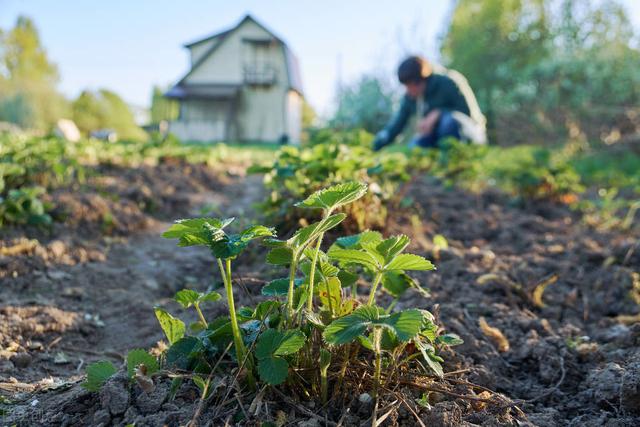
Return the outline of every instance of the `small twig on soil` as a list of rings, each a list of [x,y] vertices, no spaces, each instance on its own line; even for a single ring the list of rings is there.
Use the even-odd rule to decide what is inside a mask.
[[[62,340],[63,337],[61,336],[59,336],[54,339],[46,346],[46,350],[48,351]]]
[[[407,408],[412,414],[415,418],[418,423],[421,427],[426,427],[416,412],[408,403],[402,396],[400,393],[396,393],[396,395]]]
[[[447,377],[468,372],[472,370],[468,368],[464,369],[462,369],[454,371],[449,371],[451,372],[444,373],[444,377]]]
[[[243,403],[242,405],[242,400],[240,394],[236,392],[235,397],[236,399],[244,416],[246,420],[249,420],[250,418],[244,407]]]
[[[283,393],[278,390],[274,387],[271,389],[282,399],[296,410],[305,415],[313,418],[321,422],[325,422],[329,426],[337,427],[338,425],[337,423],[327,420],[324,418],[305,408],[291,399]]]
[[[342,422],[343,424],[344,420],[349,413],[351,408],[346,408],[346,409],[343,413],[337,424],[337,427],[342,427]]]
[[[486,391],[492,394],[496,394],[496,392],[486,387],[476,384],[463,380],[451,379],[447,379],[447,381],[457,384],[464,385],[468,386],[472,388],[477,388],[481,390]]]
[[[495,403],[493,399],[489,398],[482,398],[474,396],[469,396],[463,395],[446,390],[432,387],[421,384],[415,383],[410,381],[402,380],[401,383],[407,385],[433,392],[443,393],[454,397],[466,400],[483,402],[488,403]]]

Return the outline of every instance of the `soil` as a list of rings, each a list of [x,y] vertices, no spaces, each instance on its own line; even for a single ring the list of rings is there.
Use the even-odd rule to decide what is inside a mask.
[[[496,191],[472,195],[425,177],[413,183],[407,194],[416,201],[414,208],[391,211],[386,233],[407,233],[412,239],[412,251],[434,260],[438,271],[414,275],[432,292],[428,300],[414,292],[402,298],[398,306],[418,306],[432,311],[448,331],[459,334],[466,343],[444,353],[446,380],[423,384],[443,389],[430,395],[431,406],[423,409],[412,402],[423,394],[419,387],[409,385],[380,402],[379,415],[389,414],[383,425],[404,425],[451,426],[463,425],[640,426],[640,277],[640,240],[637,232],[597,232],[581,224],[579,217],[564,206],[541,202],[520,206]],[[87,363],[108,359],[119,367],[128,349],[161,347],[162,334],[151,308],[158,304],[183,317],[182,309],[171,300],[176,291],[185,287],[202,290],[219,285],[208,252],[200,248],[176,249],[175,243],[160,236],[174,218],[211,212],[229,217],[252,214],[251,205],[262,197],[260,177],[225,176],[203,167],[171,162],[156,167],[127,168],[100,166],[83,186],[61,189],[52,195],[65,219],[48,232],[26,228],[4,230],[0,244],[0,396],[1,425],[186,425],[198,411],[200,425],[236,425],[238,415],[217,404],[198,409],[198,390],[189,382],[180,388],[174,400],[169,401],[169,379],[159,378],[152,393],[143,392],[137,384],[131,387],[121,372],[110,379],[99,393],[90,393],[79,386]],[[327,415],[311,402],[294,402],[275,391],[266,391],[243,405],[250,426],[270,421],[277,425],[317,426],[322,425],[359,425],[368,419],[372,408],[365,395],[354,395],[344,408],[330,408]],[[238,263],[242,292],[238,295],[239,305],[255,300],[264,273],[255,267],[263,254],[257,251]],[[232,401],[236,393],[229,378],[214,378],[214,402]],[[432,242],[437,233],[448,239],[448,248],[435,247]],[[204,314],[212,316],[225,307],[219,305]],[[411,401],[408,406],[392,396]]]

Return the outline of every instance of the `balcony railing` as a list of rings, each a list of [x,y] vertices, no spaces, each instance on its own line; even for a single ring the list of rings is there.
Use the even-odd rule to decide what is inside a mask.
[[[243,70],[244,74],[244,83],[251,85],[271,85],[276,83],[277,79],[277,75],[276,71],[274,67],[270,65],[245,65]]]

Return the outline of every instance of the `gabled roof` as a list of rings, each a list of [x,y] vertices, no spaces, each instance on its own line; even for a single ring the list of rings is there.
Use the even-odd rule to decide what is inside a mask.
[[[232,28],[212,34],[204,38],[185,44],[184,47],[189,48],[216,39],[218,39],[192,66],[185,76],[164,95],[173,98],[178,93],[184,93],[185,80],[199,67],[222,45],[226,38],[246,22],[251,21],[263,29],[273,37],[283,48],[286,64],[287,79],[289,88],[302,95],[302,83],[298,60],[291,50],[284,41],[265,26],[252,17],[248,13],[237,25]]]

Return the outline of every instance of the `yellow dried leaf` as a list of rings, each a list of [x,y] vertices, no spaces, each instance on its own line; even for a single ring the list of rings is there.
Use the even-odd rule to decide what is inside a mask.
[[[539,308],[545,307],[542,299],[542,297],[546,287],[556,282],[558,278],[558,276],[554,274],[545,280],[536,285],[532,293],[532,300],[535,306]]]
[[[479,326],[483,334],[493,341],[497,345],[499,352],[504,352],[509,351],[510,347],[509,342],[502,332],[497,328],[490,326],[486,321],[484,317],[479,317]]]
[[[640,312],[639,314],[633,315],[620,315],[615,318],[617,322],[624,324],[629,325],[640,322]]]

